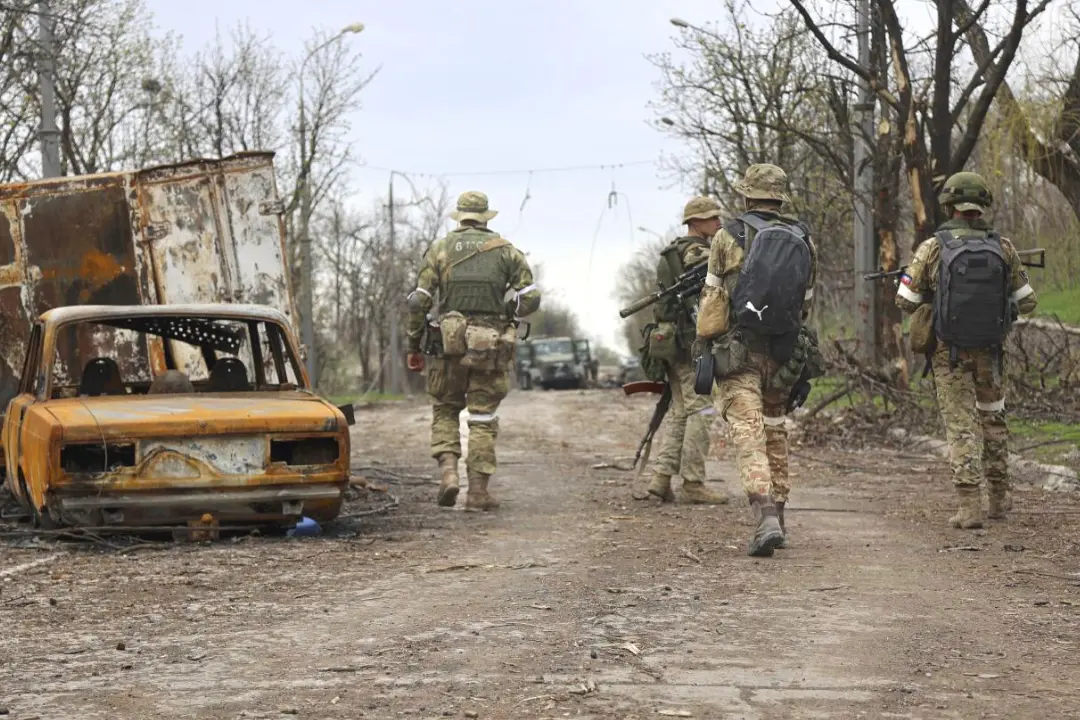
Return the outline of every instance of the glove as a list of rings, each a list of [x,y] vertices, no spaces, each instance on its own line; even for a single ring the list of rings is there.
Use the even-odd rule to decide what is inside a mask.
[[[412,372],[421,372],[424,368],[424,356],[418,352],[409,352],[407,355],[407,367]]]

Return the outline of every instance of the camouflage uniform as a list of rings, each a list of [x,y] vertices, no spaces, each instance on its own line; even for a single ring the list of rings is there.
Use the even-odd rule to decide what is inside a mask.
[[[961,501],[961,512],[950,520],[955,527],[974,528],[982,525],[981,482],[986,479],[990,495],[991,517],[1002,517],[1007,509],[1009,484],[1007,464],[1008,434],[999,353],[992,349],[958,350],[955,355],[956,363],[951,362],[952,350],[945,342],[938,342],[931,358],[936,390],[950,452],[951,475]],[[954,217],[938,229],[949,230],[955,237],[984,236],[992,227],[980,215],[991,200],[983,182],[975,173],[957,173],[946,182],[940,203],[960,213],[979,213],[980,217]],[[896,303],[905,312],[914,313],[922,304],[932,304],[939,280],[941,247],[935,238],[919,246],[898,287]],[[1009,291],[1019,313],[1031,313],[1038,301],[1014,247],[1008,239],[1001,238],[1001,247],[1010,272]],[[979,187],[986,193],[982,200],[962,203],[949,195],[950,189],[967,183],[978,196]]]
[[[456,463],[461,454],[459,415],[464,408],[469,409],[469,494],[466,507],[492,508],[497,505],[486,492],[488,477],[496,471],[495,445],[498,432],[497,410],[509,388],[509,366],[514,357],[512,317],[525,317],[540,308],[540,294],[524,254],[485,225],[497,212],[488,209],[488,198],[480,192],[465,192],[459,197],[456,211],[450,215],[460,226],[443,238],[433,243],[426,253],[410,301],[410,312],[407,329],[409,353],[419,352],[427,315],[438,295],[442,323],[450,311],[461,312],[470,327],[493,329],[501,337],[490,367],[471,366],[462,356],[438,356],[428,362],[427,389],[433,400],[431,452],[443,469],[443,482],[440,487],[439,504],[453,505],[457,492]]]
[[[760,520],[774,515],[786,538],[786,527],[783,523],[783,510],[790,493],[786,412],[789,391],[773,389],[771,381],[780,366],[768,357],[764,349],[747,342],[749,353],[746,369],[734,372],[719,381],[714,396],[717,409],[732,428],[738,469],[743,487]],[[745,178],[734,186],[744,198],[746,210],[794,223],[796,218],[778,213],[783,203],[788,202],[786,173],[776,165],[760,164],[747,169]],[[727,302],[734,291],[745,255],[734,236],[725,228],[718,232],[712,243],[707,277],[700,301],[703,307],[708,303]],[[809,241],[812,263],[811,278],[804,298],[803,320],[809,315],[816,273],[816,248]]]
[[[693,316],[684,301],[673,298],[654,306],[657,322],[671,322],[676,328],[677,349],[674,360],[666,364],[667,378],[672,394],[672,402],[667,418],[665,437],[657,462],[656,472],[648,489],[649,493],[668,503],[674,499],[670,478],[676,475],[682,477],[684,499],[689,503],[720,504],[727,502],[727,498],[707,490],[705,486],[705,464],[710,442],[710,428],[715,412],[707,396],[698,395],[694,389],[696,369],[690,351],[694,338]],[[658,281],[662,284],[669,284],[677,273],[667,260],[667,253],[678,253],[683,271],[707,260],[711,238],[693,234],[676,240],[665,250],[658,269]],[[706,221],[720,217],[721,211],[717,202],[709,197],[697,197],[690,200],[684,208],[683,223],[692,225],[692,233],[699,231],[700,224],[693,221]],[[716,227],[716,222],[707,225],[710,234]]]

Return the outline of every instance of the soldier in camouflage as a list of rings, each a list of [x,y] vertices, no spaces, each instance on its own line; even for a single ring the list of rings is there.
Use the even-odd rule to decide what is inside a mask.
[[[769,556],[773,549],[787,545],[787,527],[784,521],[784,509],[790,494],[790,482],[786,417],[789,389],[780,389],[774,380],[780,368],[754,337],[740,338],[747,348],[747,359],[743,367],[720,379],[714,394],[716,407],[732,429],[740,478],[758,523],[750,548],[750,555]],[[725,303],[724,312],[731,313],[730,303],[746,253],[726,224],[713,239],[705,285],[700,298],[701,312],[714,312],[716,304]],[[797,218],[782,214],[783,205],[788,202],[786,172],[773,164],[756,164],[748,168],[743,179],[734,184],[734,188],[744,199],[744,209],[765,218],[795,225]],[[816,274],[816,249],[808,237],[812,265],[810,281],[803,302],[802,315],[804,321],[809,313]],[[699,345],[713,338],[698,335]],[[747,236],[744,244],[748,249],[753,237]],[[752,231],[748,226],[744,228],[748,236]]]
[[[695,336],[693,308],[697,298],[678,299],[671,296],[653,307],[657,323],[666,323],[675,339],[673,357],[664,363],[672,395],[672,403],[667,418],[667,429],[654,476],[647,491],[664,502],[672,502],[675,498],[671,483],[673,475],[682,477],[682,494],[684,501],[693,504],[724,504],[728,498],[708,490],[705,485],[705,463],[709,448],[710,427],[715,411],[707,397],[694,392],[695,365],[690,353]],[[721,209],[716,201],[707,197],[695,197],[685,205],[682,222],[688,226],[687,235],[674,240],[662,253],[657,272],[658,283],[666,288],[684,271],[707,260],[711,239],[719,229]]]
[[[489,479],[496,469],[497,410],[509,389],[509,368],[515,356],[516,320],[538,310],[541,298],[526,258],[510,242],[486,226],[498,211],[490,210],[487,195],[472,191],[460,194],[453,217],[459,227],[430,246],[418,274],[416,289],[409,295],[408,346],[408,368],[417,373],[425,368],[421,344],[429,313],[438,301],[438,320],[442,330],[443,352],[431,358],[427,368],[427,390],[433,401],[431,451],[442,473],[436,502],[441,506],[454,506],[459,491],[458,460],[462,454],[458,419],[462,409],[469,408],[469,437],[467,510],[493,510],[500,504],[488,493]],[[460,320],[461,349],[448,335],[457,338]]]
[[[931,359],[937,395],[949,445],[951,473],[961,507],[949,521],[953,527],[967,529],[981,528],[983,524],[981,484],[985,478],[988,488],[990,518],[1001,519],[1012,506],[1007,465],[1008,428],[1005,415],[1000,352],[994,349],[959,350],[939,341]],[[959,172],[948,178],[938,199],[951,217],[938,231],[949,230],[955,238],[986,238],[993,227],[982,217],[992,204],[992,196],[983,178],[973,172]],[[898,287],[896,303],[904,312],[915,313],[923,304],[932,304],[939,280],[941,249],[938,239],[932,238],[919,246]],[[1010,303],[1017,313],[1031,313],[1038,301],[1014,247],[1008,239],[1000,238],[1000,247],[1009,271]]]

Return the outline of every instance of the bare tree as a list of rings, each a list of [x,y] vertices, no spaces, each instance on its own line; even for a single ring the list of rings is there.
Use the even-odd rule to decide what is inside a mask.
[[[658,238],[651,241],[635,253],[630,260],[619,269],[616,281],[616,297],[621,306],[626,306],[657,289],[657,269],[661,251],[668,242]],[[624,320],[621,331],[629,351],[635,354],[642,343],[644,327],[653,319],[653,310],[648,308]]]
[[[913,37],[904,29],[895,0],[873,0],[874,18],[888,44],[891,67],[879,63],[865,68],[827,34],[828,26],[814,15],[804,0],[791,0],[792,5],[832,62],[868,83],[882,102],[890,109],[902,132],[901,148],[912,202],[916,245],[929,236],[944,218],[936,199],[936,185],[949,175],[965,167],[974,152],[993,101],[1017,55],[1025,30],[1046,8],[1052,0],[1017,0],[1011,3],[984,1],[965,17],[963,0],[935,0],[936,24],[930,37]],[[962,42],[976,25],[984,21],[992,5],[999,10],[1011,5],[1011,15],[988,48],[987,56],[973,64],[964,62],[969,43]],[[849,32],[854,22],[839,24]],[[917,74],[923,66],[930,68],[928,74]]]
[[[1007,79],[1001,83],[997,98],[1006,116],[1013,140],[1022,157],[1039,175],[1058,188],[1070,204],[1076,216],[1080,221],[1080,11],[1073,5],[1070,9],[1072,23],[1055,55],[1065,61],[1059,65],[1061,73],[1049,78],[1047,85],[1053,88],[1050,104],[1054,111],[1042,123],[1016,95]],[[967,28],[966,36],[974,57],[984,75],[996,73],[1000,62],[979,14],[966,0],[956,0],[957,14]]]
[[[850,313],[854,285],[868,268],[853,268],[852,233],[854,143],[858,130],[852,116],[856,99],[856,75],[846,71],[835,72],[796,12],[788,9],[771,18],[756,16],[746,1],[726,0],[723,19],[711,28],[687,26],[676,39],[682,61],[667,53],[651,58],[662,74],[658,86],[660,97],[654,106],[661,117],[657,127],[686,141],[691,155],[675,167],[707,192],[717,192],[733,215],[743,211],[730,185],[749,164],[767,162],[782,166],[790,177],[795,212],[810,224],[819,253],[818,305],[842,320]],[[884,123],[873,140],[876,187],[873,195],[880,266],[894,269],[900,263],[897,235],[901,206],[895,201],[900,183],[899,134],[895,123]],[[902,355],[899,312],[889,298],[878,304],[877,356],[892,362]],[[875,39],[872,67],[882,66],[886,50],[881,36]],[[892,289],[881,285],[882,299]]]
[[[27,156],[35,144],[38,106],[34,100],[36,93],[37,70],[35,66],[36,48],[33,31],[36,26],[36,17],[32,12],[35,4],[29,0],[13,0],[0,15],[0,183],[28,177],[32,171]]]

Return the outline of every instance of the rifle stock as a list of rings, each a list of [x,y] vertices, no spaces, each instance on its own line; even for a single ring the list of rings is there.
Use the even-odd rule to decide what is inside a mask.
[[[641,381],[636,381],[624,384],[622,388],[626,396],[630,396],[641,393],[649,393],[662,394],[667,387],[667,383],[658,381],[653,381],[643,380]]]
[[[660,426],[670,406],[672,396],[670,384],[664,383],[664,389],[662,394],[656,405],[649,423],[647,431],[640,443],[638,447],[631,467],[636,468],[644,450],[648,447],[651,447],[651,442],[655,433]]]

